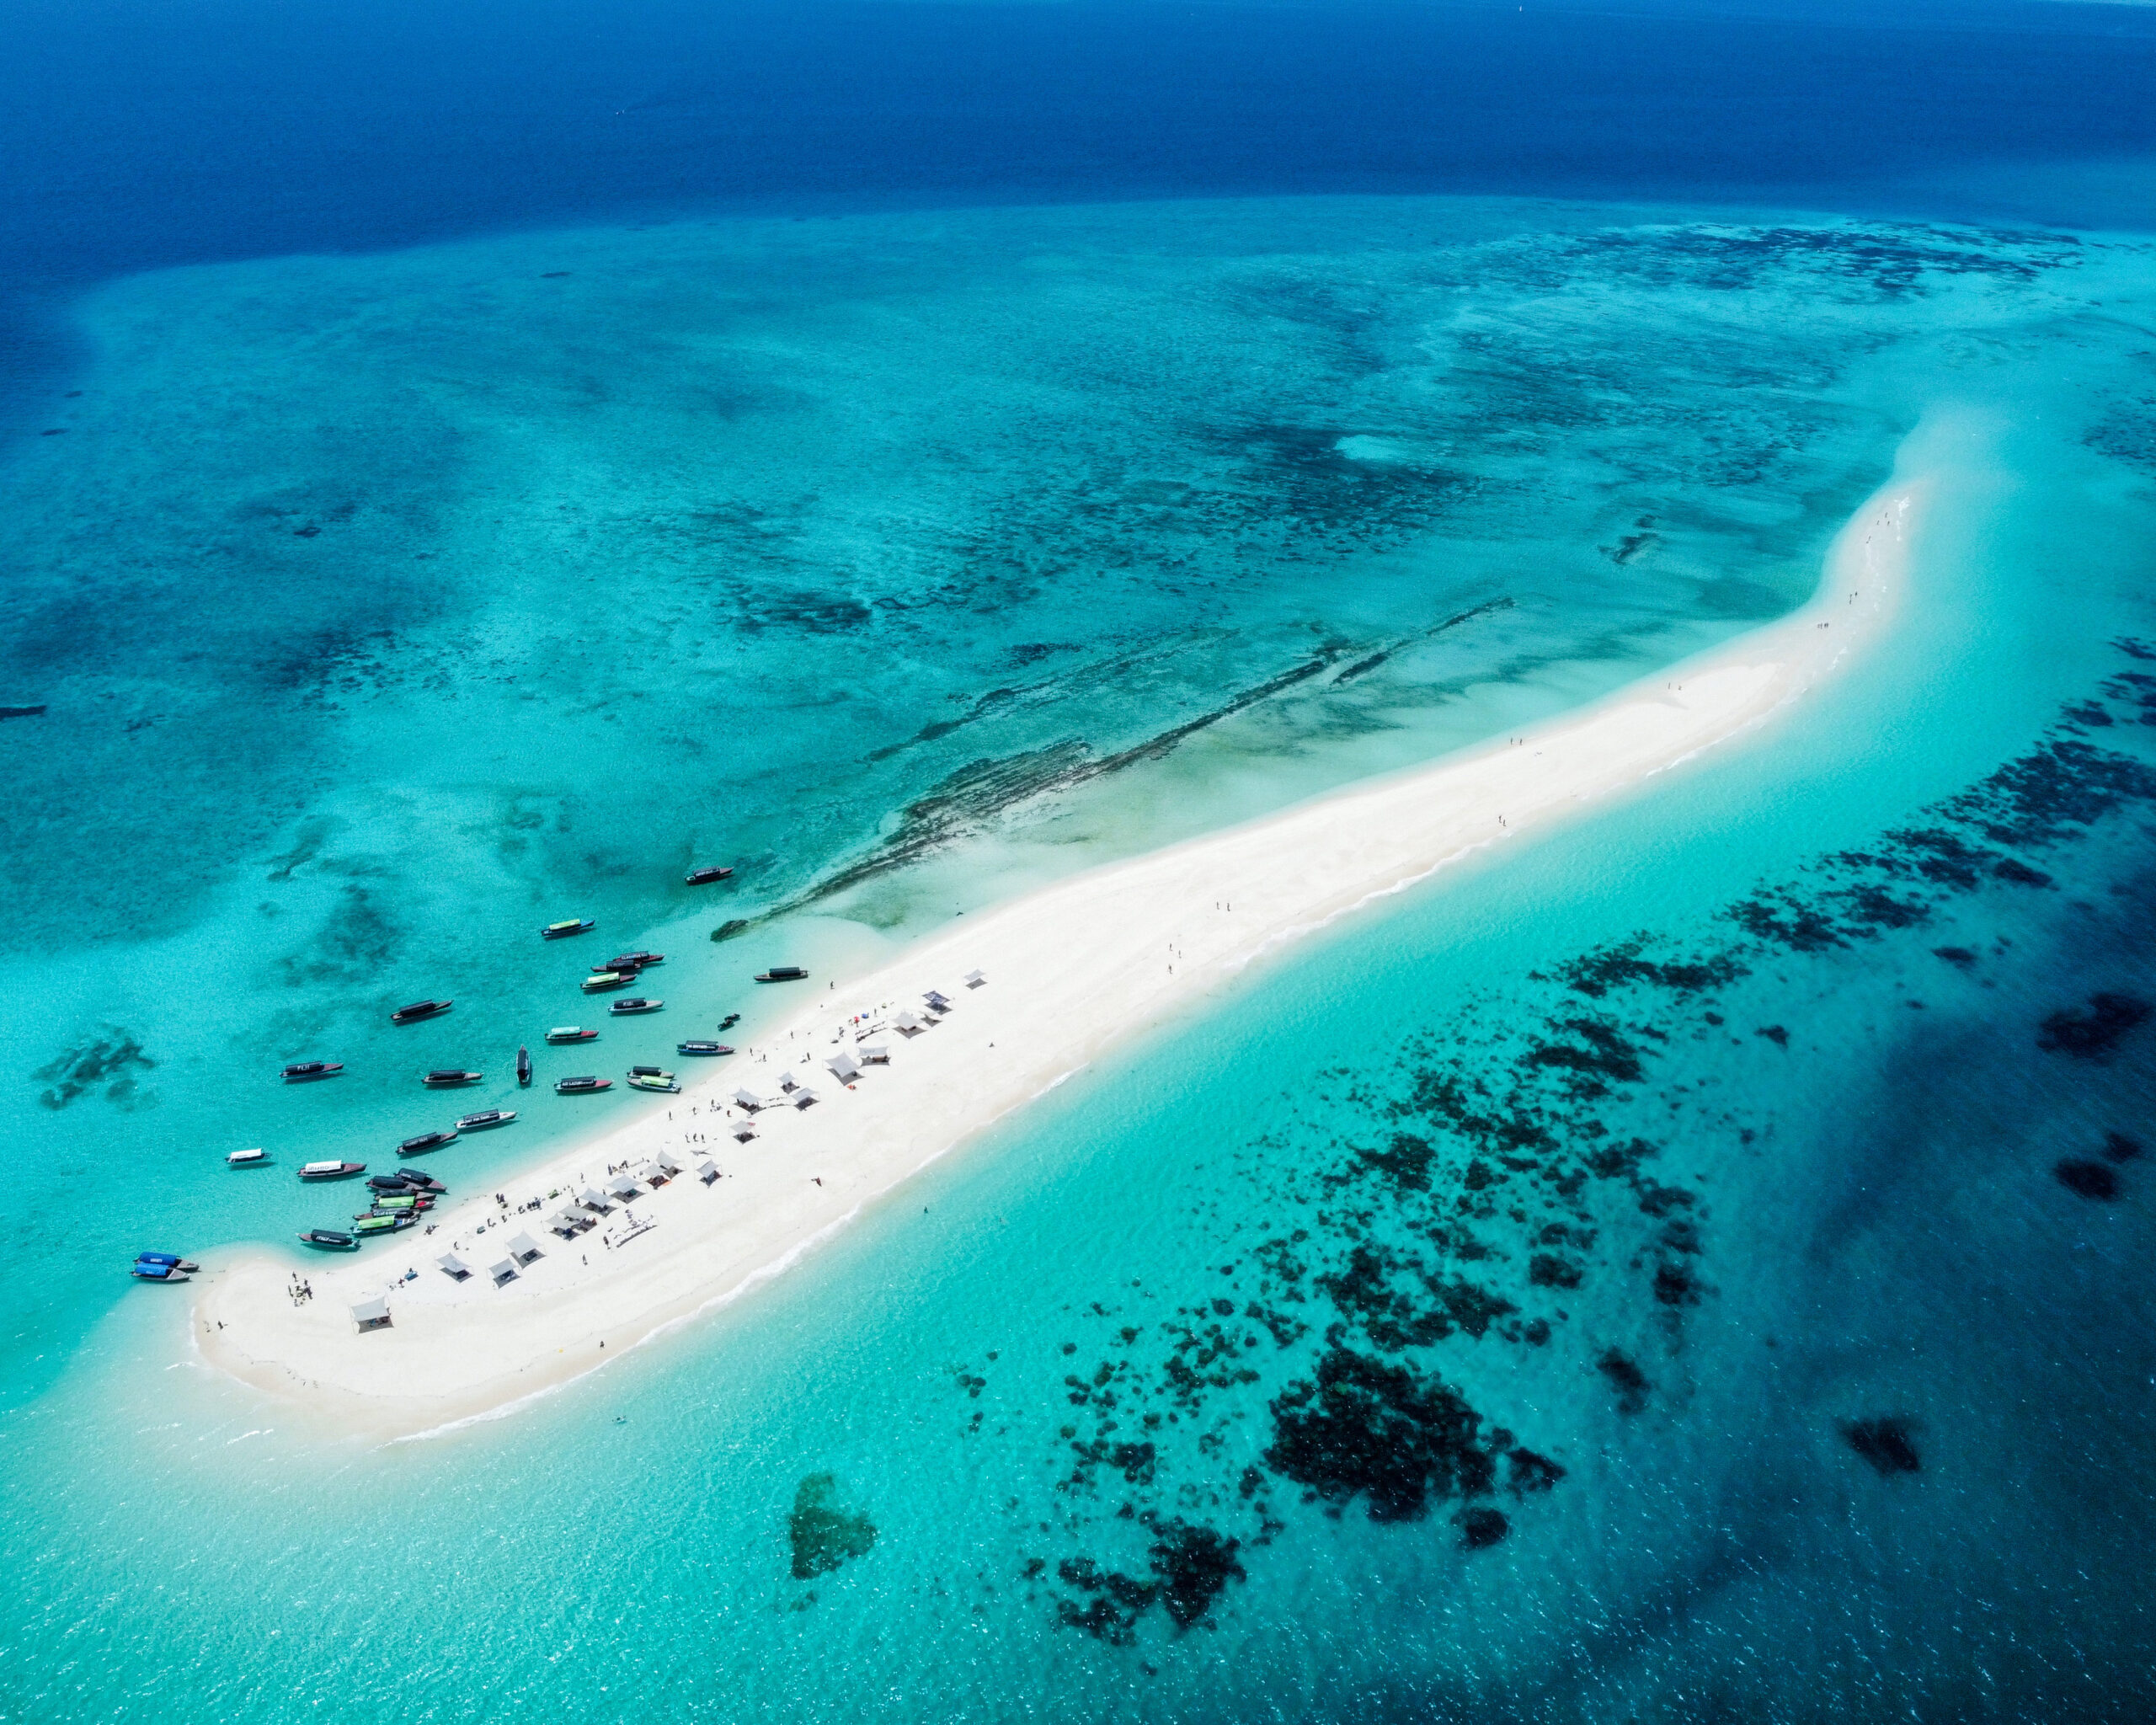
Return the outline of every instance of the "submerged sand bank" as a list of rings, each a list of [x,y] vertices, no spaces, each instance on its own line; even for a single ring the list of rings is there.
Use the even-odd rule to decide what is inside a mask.
[[[1334,793],[1251,823],[1081,875],[962,921],[866,977],[818,980],[801,1012],[737,1056],[681,1075],[692,1086],[662,1110],[496,1183],[513,1202],[558,1193],[538,1211],[504,1215],[491,1196],[458,1199],[419,1230],[309,1267],[316,1299],[296,1306],[286,1294],[290,1261],[259,1253],[205,1279],[193,1322],[204,1355],[214,1365],[359,1430],[406,1434],[503,1408],[586,1371],[779,1269],[911,1173],[1141,1028],[1196,1002],[1259,956],[1470,853],[1641,782],[1758,724],[1831,673],[1885,622],[1900,589],[1920,488],[1903,482],[1873,497],[1835,542],[1817,598],[1796,614],[1511,740]],[[546,1223],[569,1199],[665,1151],[683,1164],[682,1175],[614,1208],[579,1238],[559,1239]],[[814,1104],[746,1110],[732,1099],[738,1087],[776,1099],[787,1071],[817,1092]],[[846,1082],[825,1065],[857,1039],[888,1047],[890,1060]],[[389,1291],[390,1327],[360,1334],[350,1308],[380,1295],[410,1266],[420,1274]],[[950,1000],[949,1013],[912,1034],[891,1024],[934,989]],[[488,1272],[521,1232],[542,1252],[499,1287]],[[460,1283],[435,1266],[447,1250],[472,1269]],[[707,1184],[694,1172],[708,1157],[723,1176]],[[747,1117],[755,1135],[737,1142],[733,1124]]]

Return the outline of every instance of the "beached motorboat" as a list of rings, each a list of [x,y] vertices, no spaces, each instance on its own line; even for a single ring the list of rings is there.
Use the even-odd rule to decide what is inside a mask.
[[[482,1072],[461,1069],[433,1069],[423,1075],[423,1084],[434,1088],[456,1087],[481,1081],[484,1076]]]
[[[557,939],[587,932],[595,927],[595,920],[571,918],[555,921],[545,926],[541,932],[544,939]]]
[[[642,1090],[677,1093],[681,1087],[669,1075],[632,1073],[626,1081],[630,1086]]]
[[[455,1140],[458,1135],[456,1129],[452,1128],[424,1133],[403,1141],[398,1147],[398,1154],[405,1156],[427,1153],[440,1148]]]
[[[631,996],[611,1003],[610,1012],[616,1015],[634,1015],[656,1012],[663,1008],[664,1000],[654,997]]]
[[[498,1108],[477,1112],[460,1118],[455,1124],[459,1131],[498,1127],[515,1121],[517,1117],[516,1111]]]
[[[191,1279],[189,1274],[173,1265],[138,1261],[131,1268],[131,1274],[137,1279],[163,1283],[184,1283]]]
[[[395,1024],[407,1024],[433,1017],[448,1011],[453,1004],[453,1001],[447,999],[430,999],[410,1004],[392,1012],[390,1020]]]
[[[225,1159],[228,1166],[237,1167],[252,1167],[269,1165],[270,1158],[265,1149],[259,1147],[231,1151]]]
[[[730,1046],[714,1040],[688,1040],[677,1043],[677,1053],[685,1055],[710,1056],[730,1055],[734,1051]]]
[[[546,1039],[549,1044],[558,1044],[587,1042],[596,1039],[599,1034],[597,1029],[589,1029],[578,1026],[563,1026],[552,1028],[546,1034]]]
[[[556,1082],[555,1088],[559,1094],[586,1093],[606,1090],[611,1087],[611,1080],[593,1076],[579,1076],[564,1078]]]
[[[672,1072],[652,1065],[638,1064],[630,1069],[630,1076],[656,1076],[670,1079],[675,1076]]]
[[[200,1267],[198,1263],[173,1254],[155,1252],[143,1252],[137,1254],[136,1262],[138,1265],[157,1265],[189,1274],[199,1272]]]
[[[520,1087],[529,1087],[532,1077],[532,1063],[526,1046],[520,1045],[516,1064],[516,1075]]]
[[[735,872],[732,867],[706,866],[695,868],[689,872],[685,878],[686,884],[694,885],[712,884],[730,878]]]
[[[358,1243],[355,1235],[334,1230],[317,1228],[303,1231],[297,1236],[302,1242],[325,1250],[355,1250]]]
[[[795,965],[772,966],[764,972],[756,974],[754,979],[757,983],[775,983],[807,979],[809,974],[805,967]]]
[[[648,951],[637,951],[618,955],[604,966],[593,966],[594,969],[609,969],[622,970],[649,968],[664,962],[664,954]]]
[[[285,1081],[300,1081],[322,1078],[344,1071],[344,1063],[310,1060],[290,1064],[282,1068],[280,1076]]]
[[[394,1214],[431,1208],[431,1197],[408,1191],[395,1193],[376,1193],[371,1199],[371,1210],[373,1213]]]
[[[415,1219],[408,1215],[369,1215],[355,1218],[353,1231],[355,1234],[362,1236],[399,1231],[414,1226]]]
[[[623,972],[609,969],[595,973],[584,980],[580,985],[584,992],[600,992],[626,986],[635,980],[638,973],[634,970]]]
[[[366,1167],[366,1163],[347,1161],[318,1161],[305,1164],[299,1172],[299,1178],[304,1181],[318,1181],[342,1179],[364,1173]]]

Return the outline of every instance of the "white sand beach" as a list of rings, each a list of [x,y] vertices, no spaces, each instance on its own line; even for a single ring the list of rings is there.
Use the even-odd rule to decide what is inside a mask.
[[[193,1330],[207,1362],[341,1427],[374,1435],[406,1436],[506,1409],[601,1365],[780,1271],[924,1167],[1124,1039],[1203,1000],[1266,954],[1484,848],[1559,820],[1762,726],[1847,661],[1892,615],[1919,513],[1921,484],[1900,481],[1874,496],[1835,542],[1817,598],[1797,613],[1532,730],[1154,853],[1106,866],[957,921],[869,975],[812,978],[798,1014],[728,1060],[679,1062],[685,1088],[670,1107],[492,1183],[510,1199],[460,1195],[416,1228],[349,1257],[318,1257],[305,1265],[315,1298],[296,1305],[287,1294],[293,1260],[262,1252],[203,1277]],[[670,1152],[683,1172],[654,1190],[644,1181],[576,1238],[559,1238],[547,1221],[579,1195]],[[825,1065],[866,1044],[889,1052],[850,1081]],[[490,1271],[521,1234],[541,1252],[498,1285]],[[361,1333],[352,1308],[387,1293],[389,1325]],[[781,1091],[787,1071],[816,1094],[806,1107]],[[436,1267],[446,1251],[471,1268],[461,1282]],[[773,1100],[752,1114],[734,1099],[739,1088]],[[707,1183],[696,1171],[708,1158],[722,1176]],[[902,1012],[928,1022],[911,1032],[896,1022]],[[950,1002],[940,1015],[924,999],[933,990]]]

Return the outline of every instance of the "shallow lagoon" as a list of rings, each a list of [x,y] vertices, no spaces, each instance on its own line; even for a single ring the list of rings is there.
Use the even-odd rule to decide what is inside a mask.
[[[26,1576],[10,1637],[29,1713],[104,1716],[152,1691],[160,1708],[251,1717],[318,1703],[491,1717],[507,1702],[611,1717],[1759,1711],[1796,1688],[1870,1712],[1892,1705],[2011,1712],[2082,1660],[2089,1703],[2121,1706],[2146,1661],[2132,1592],[2090,1581],[2133,1548],[2146,1318],[2119,1268],[2143,1251],[2133,1161],[2100,1147],[2146,1115],[2149,1067],[2130,1034],[2084,1059],[2038,1044],[2044,1020],[2097,994],[2147,996],[2145,816],[2132,797],[2083,835],[2086,777],[2011,850],[2052,887],[1892,877],[1888,831],[2052,740],[2146,757],[2136,675],[2148,637],[2134,255],[2054,240],[1673,225],[1671,214],[1390,204],[889,219],[865,284],[860,247],[768,232],[548,236],[365,263],[296,263],[157,278],[91,309],[132,377],[141,363],[259,390],[264,419],[319,430],[342,390],[325,469],[379,457],[384,492],[441,494],[374,521],[307,489],[239,515],[254,452],[209,449],[194,484],[144,499],[142,452],[184,446],[102,407],[143,440],[16,471],[53,571],[124,521],[132,544],[94,565],[116,597],[232,577],[195,647],[69,642],[48,629],[48,723],[129,700],[125,720],[74,720],[127,821],[199,805],[189,786],[251,766],[237,816],[188,837],[195,899],[138,904],[123,871],[52,866],[43,879],[114,945],[36,975],[47,992],[11,1045],[48,1065],[55,1048],[141,1044],[18,1140],[77,1169],[71,1236],[20,1252],[8,1271],[27,1307],[19,1396],[95,1324],[95,1361],[18,1404],[9,1558]],[[449,1056],[368,1027],[447,964],[464,1045],[577,1015],[529,927],[568,901],[673,953],[670,994],[727,1010],[768,932],[707,944],[714,913],[668,885],[697,841],[761,866],[734,895],[774,905],[901,832],[905,809],[975,762],[1113,756],[1313,662],[1323,669],[1119,774],[964,804],[939,857],[867,880],[818,925],[831,951],[901,935],[978,895],[1286,798],[1572,703],[1807,592],[1825,539],[1899,450],[1943,478],[1907,628],[1830,697],[1833,722],[1481,867],[1251,980],[1223,1010],[1069,1086],[765,1296],[515,1419],[387,1452],[353,1453],[200,1378],[172,1310],[105,1290],[150,1215],[187,1242],[275,1233],[298,1206],[221,1178],[227,1142],[393,1139],[417,1087],[392,1080],[291,1098],[255,1073],[331,1031],[414,1066]],[[1437,1377],[1483,1417],[1418,1504],[1283,1450],[1283,1407],[1331,1348]],[[1542,1169],[1501,1169],[1436,1114],[1432,1073],[1507,1089],[1524,1073],[1583,1163],[1596,1146],[1655,1143],[1550,1210]],[[565,315],[524,370],[557,381],[565,345],[631,328],[592,374],[606,388],[536,404],[496,352],[483,393],[468,329],[528,331],[551,269],[608,270],[616,316]],[[797,1579],[803,1481],[831,1472],[839,1507],[874,1525],[867,1554]],[[822,393],[680,405],[700,329],[734,368],[814,371]],[[1556,967],[1645,928],[1645,959],[1744,975],[1600,994]],[[367,646],[363,614],[440,546],[430,617]],[[253,681],[255,644],[322,613],[328,651]],[[679,525],[722,476],[771,529]],[[773,264],[710,332],[727,241]],[[686,614],[712,633],[675,687],[643,688]],[[867,617],[834,628],[798,572],[838,567]],[[433,332],[365,367],[373,302]],[[1881,1469],[1843,1428],[1902,1431],[1918,1468]],[[1009,472],[1044,434],[1001,430],[1015,395],[1068,462]],[[2060,1160],[2116,1168],[2116,1201],[2060,1184]],[[1177,418],[1181,394],[1244,403],[1225,430]],[[1810,951],[1774,933],[1830,897]],[[1462,1458],[1492,1452],[1492,1491],[1462,1493]],[[457,1152],[479,1177],[509,1165],[506,1140]],[[920,355],[895,377],[860,376],[861,355]],[[1130,566],[1134,547],[1176,543],[1182,562]]]

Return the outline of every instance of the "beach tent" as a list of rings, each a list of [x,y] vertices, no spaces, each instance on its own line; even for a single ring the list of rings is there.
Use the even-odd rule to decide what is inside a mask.
[[[566,1209],[548,1218],[546,1226],[560,1237],[565,1239],[573,1238],[583,1225],[583,1220],[574,1210]]]
[[[791,1069],[781,1074],[777,1081],[779,1090],[782,1092],[791,1092],[800,1087],[801,1081]]]
[[[542,1249],[528,1233],[520,1232],[508,1242],[506,1248],[511,1257],[520,1267],[526,1265],[542,1255]]]
[[[714,1162],[707,1159],[697,1165],[696,1172],[700,1179],[707,1185],[715,1182],[719,1177],[719,1172]]]
[[[924,998],[931,1009],[940,1013],[949,1011],[951,1002],[940,991],[931,990],[925,994]]]
[[[517,1266],[506,1258],[490,1267],[490,1274],[497,1287],[504,1284],[509,1280],[515,1279],[517,1273]]]
[[[728,1130],[736,1140],[744,1142],[755,1135],[756,1130],[753,1121],[747,1119],[739,1119],[728,1122]]]
[[[648,1162],[638,1166],[633,1172],[637,1179],[654,1188],[665,1183],[670,1177],[668,1172],[654,1162]]]
[[[899,1013],[893,1021],[894,1027],[901,1032],[909,1034],[915,1033],[926,1028],[925,1022],[913,1012],[908,1011]]]
[[[975,989],[984,985],[986,980],[983,971],[976,969],[968,973],[963,980],[965,985],[970,989]]]
[[[824,1063],[827,1069],[842,1082],[850,1082],[860,1075],[861,1068],[851,1055],[842,1052],[826,1060]]]
[[[889,1053],[887,1046],[881,1044],[862,1044],[858,1049],[859,1057],[864,1064],[888,1064],[889,1060]]]
[[[788,1099],[796,1108],[804,1108],[819,1100],[816,1091],[803,1084],[793,1090]]]
[[[587,1209],[602,1215],[611,1211],[611,1206],[606,1196],[595,1189],[587,1187],[580,1195],[579,1201]]]
[[[444,1272],[453,1279],[460,1281],[467,1278],[471,1273],[469,1268],[453,1253],[443,1253],[436,1260],[439,1266]]]
[[[627,1173],[616,1176],[609,1182],[607,1189],[611,1194],[625,1199],[638,1195],[638,1182]]]
[[[744,1087],[738,1087],[733,1094],[733,1099],[738,1105],[752,1111],[759,1109],[766,1105],[762,1097]]]
[[[656,1159],[658,1167],[669,1175],[678,1175],[682,1170],[683,1164],[673,1156],[670,1151],[662,1151]]]
[[[354,1306],[350,1309],[353,1318],[362,1332],[389,1326],[390,1317],[386,1295],[377,1297]]]

